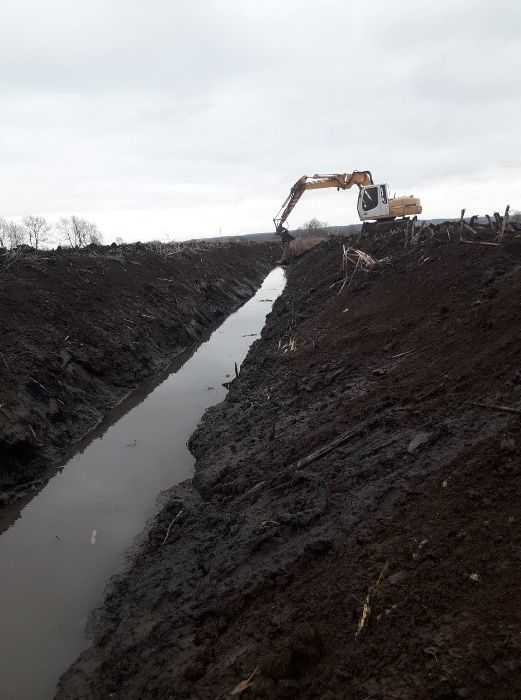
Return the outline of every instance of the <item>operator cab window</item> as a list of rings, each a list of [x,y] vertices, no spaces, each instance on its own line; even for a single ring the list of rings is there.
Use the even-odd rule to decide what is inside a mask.
[[[380,186],[381,196],[381,200],[383,204],[387,204],[388,200],[387,195],[386,185],[382,185]]]
[[[378,186],[364,188],[362,199],[362,207],[363,211],[369,211],[377,207],[378,203]]]

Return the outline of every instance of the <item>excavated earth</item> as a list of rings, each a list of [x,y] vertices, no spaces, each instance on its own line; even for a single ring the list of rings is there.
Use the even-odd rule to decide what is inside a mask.
[[[318,698],[512,698],[521,696],[521,471],[520,448],[521,373],[519,354],[521,310],[521,238],[511,237],[500,247],[434,239],[406,249],[401,237],[358,244],[382,263],[370,271],[359,269],[340,293],[342,240],[336,236],[299,258],[288,268],[288,283],[223,403],[210,409],[190,442],[197,460],[194,480],[171,490],[124,573],[114,580],[104,604],[91,621],[93,644],[61,679],[58,698],[70,698]]]
[[[272,244],[246,244],[167,246],[159,244],[134,244],[117,247],[90,247],[80,251],[63,250],[35,252],[29,249],[0,254],[0,506],[24,495],[33,488],[47,465],[100,422],[104,414],[118,403],[144,379],[160,372],[181,352],[201,337],[202,333],[249,298],[273,265],[278,249]]]

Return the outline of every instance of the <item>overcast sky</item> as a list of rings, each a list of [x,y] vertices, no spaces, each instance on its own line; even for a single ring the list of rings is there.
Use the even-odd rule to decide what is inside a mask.
[[[420,196],[426,217],[455,217],[464,206],[470,214],[521,206],[521,3],[517,0],[436,0],[355,2],[348,0],[189,0],[0,0],[0,202],[0,216],[15,217],[32,213],[52,217],[76,213],[97,222],[108,242],[119,235],[127,240],[188,237],[272,230],[272,219],[296,178],[304,174],[370,169],[376,181],[388,182],[392,193]],[[307,192],[288,221],[292,228],[315,216],[332,224],[356,223],[356,191]]]

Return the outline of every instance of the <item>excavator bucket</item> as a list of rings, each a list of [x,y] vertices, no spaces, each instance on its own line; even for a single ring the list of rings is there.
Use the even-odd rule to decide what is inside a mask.
[[[285,243],[289,243],[294,240],[295,240],[295,237],[290,234],[289,232],[286,228],[282,228],[280,231],[276,231],[276,235],[280,237],[282,242]]]

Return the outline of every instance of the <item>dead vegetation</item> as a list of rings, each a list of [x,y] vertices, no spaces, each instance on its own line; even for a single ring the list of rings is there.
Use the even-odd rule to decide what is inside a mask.
[[[307,251],[317,246],[325,240],[325,236],[311,236],[306,236],[297,238],[286,245],[280,259],[283,262],[288,262],[298,257]]]
[[[503,242],[506,236],[516,236],[521,235],[521,224],[518,220],[517,215],[511,216],[509,204],[502,215],[495,211],[493,218],[489,214],[480,219],[477,214],[465,219],[466,210],[462,209],[459,219],[444,222],[437,224],[430,224],[426,221],[418,222],[416,216],[409,220],[403,229],[403,222],[396,222],[394,226],[390,225],[389,234],[397,233],[401,227],[404,232],[404,243],[405,247],[417,245],[425,241],[437,238],[444,240],[456,240],[462,243],[494,246],[499,245]],[[486,217],[486,224],[482,219]]]

